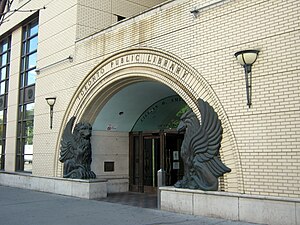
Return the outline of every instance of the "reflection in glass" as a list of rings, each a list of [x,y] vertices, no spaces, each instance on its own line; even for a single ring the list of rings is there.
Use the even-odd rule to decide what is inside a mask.
[[[32,166],[33,154],[33,150],[32,137],[30,138],[26,138],[24,142],[24,171],[28,172],[32,172]]]
[[[2,44],[1,53],[2,53],[8,50],[8,43],[6,39],[5,42],[4,40]]]
[[[0,112],[0,124],[3,124],[4,118],[4,113],[2,109]]]
[[[0,95],[3,95],[5,92],[5,81],[4,81],[0,83]]]
[[[29,71],[28,70],[27,77],[27,85],[30,85],[35,83],[36,79],[36,73],[34,69]]]
[[[37,48],[38,37],[37,36],[35,37],[30,40],[29,41],[29,52],[35,51]]]
[[[31,27],[29,31],[29,37],[31,37],[38,33],[38,25],[37,20],[35,23],[31,24]]]
[[[2,55],[1,58],[1,66],[3,66],[7,64],[7,53],[6,53]]]
[[[25,119],[32,119],[33,121],[34,113],[34,103],[30,103],[30,104],[25,105]]]
[[[28,143],[26,144],[32,144],[33,132],[33,122],[32,120],[30,121],[26,121],[24,125],[24,136],[27,136],[27,139]]]
[[[6,67],[3,67],[0,71],[0,79],[2,80],[6,79],[6,69],[7,71]]]
[[[34,68],[36,65],[36,55],[38,54],[34,53],[32,55],[31,53],[28,57],[28,70],[30,68]]]

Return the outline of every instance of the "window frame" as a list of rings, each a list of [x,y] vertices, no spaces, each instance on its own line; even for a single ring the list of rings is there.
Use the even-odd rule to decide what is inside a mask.
[[[0,106],[0,111],[3,111],[3,117],[1,122],[0,120],[0,130],[2,130],[2,135],[0,132],[0,142],[2,147],[0,153],[0,170],[5,170],[6,144],[6,139],[7,117],[7,101],[9,82],[10,69],[11,47],[11,35],[8,35],[0,40],[0,98],[4,107]],[[3,63],[3,55],[6,55],[6,62]],[[1,73],[5,68],[5,76]],[[3,48],[4,45],[7,45],[6,49]],[[4,87],[4,91],[3,92],[2,87]]]
[[[33,140],[34,116],[35,92],[35,78],[33,82],[28,82],[29,73],[32,72],[36,75],[35,68],[36,70],[36,59],[38,43],[38,17],[25,24],[22,28],[22,39],[21,54],[20,71],[19,90],[18,113],[17,127],[16,164],[16,171],[23,172],[32,173],[32,166],[25,167],[25,163],[32,164],[33,160],[33,154],[32,150]],[[31,112],[31,116],[27,118],[26,113],[27,112],[26,107],[30,105],[32,103]],[[31,49],[29,42],[33,40],[36,39],[35,49]],[[30,56],[32,56],[35,55],[34,60],[34,64],[30,65]],[[28,92],[33,93],[33,96],[29,96]],[[32,34],[31,32],[32,30],[36,31]]]

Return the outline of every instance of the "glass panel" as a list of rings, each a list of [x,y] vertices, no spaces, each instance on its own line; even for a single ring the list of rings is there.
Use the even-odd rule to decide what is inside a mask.
[[[24,90],[22,90],[24,89],[20,90],[19,95],[19,104],[23,104],[24,100],[24,96],[23,93],[24,95]],[[20,117],[20,119],[21,119],[21,118]]]
[[[4,167],[5,155],[0,155],[0,169],[3,170],[4,170]]]
[[[35,22],[32,24],[31,23],[31,27],[29,31],[29,35],[30,37],[38,33],[38,22],[37,21]]]
[[[18,154],[22,154],[23,152],[23,147],[21,146],[23,146],[21,142],[21,140],[19,137],[17,140],[17,149],[16,153]]]
[[[29,45],[29,52],[35,51],[37,49],[38,37],[37,36],[35,37],[28,41],[30,42],[28,43]]]
[[[2,81],[0,84],[0,95],[3,95],[5,92],[5,81]]]
[[[160,165],[160,140],[155,138],[151,139],[145,138],[144,141],[144,185],[147,186],[157,187],[157,182],[156,173],[159,169]]]
[[[28,136],[27,137],[28,144],[32,144],[33,130],[33,122],[32,120],[30,121],[26,121],[24,124],[24,136]]]
[[[6,124],[7,122],[7,111],[8,110],[4,109],[3,118],[3,123]]]
[[[2,109],[0,112],[0,125],[3,124],[4,120],[4,112]]]
[[[1,43],[2,45],[1,51],[2,49],[1,53],[7,51],[8,49],[8,44],[7,40],[5,40]]]
[[[36,52],[34,53],[29,55],[28,58],[28,68],[27,66],[28,69],[32,68],[36,66],[36,54],[37,56]]]
[[[24,163],[23,160],[24,162],[24,160],[22,155],[17,155],[16,164],[17,171],[23,171],[24,165],[23,167]]]
[[[32,170],[33,151],[32,138],[26,138],[24,142],[24,171],[31,172]]]
[[[6,79],[6,70],[7,72],[6,66],[4,67],[0,70],[0,79],[2,80]]]
[[[21,73],[20,76],[20,88],[23,88],[24,86],[24,73]]]
[[[25,40],[27,37],[27,26],[25,26],[24,28],[23,26],[23,31],[22,40]]]
[[[27,85],[30,85],[35,83],[36,79],[36,73],[34,69],[29,71],[28,70],[27,77]]]
[[[7,53],[4,53],[1,57],[1,65],[0,66],[3,66],[7,64]]]
[[[30,155],[25,155],[24,158],[24,172],[30,172],[31,174],[32,170],[32,155],[28,156]]]
[[[2,125],[4,124],[0,125],[0,138],[2,141],[4,130],[4,125]]]
[[[139,151],[140,145],[139,140],[139,136],[135,136],[134,138],[134,142],[133,157],[134,162],[133,165],[133,174],[134,178],[133,180],[133,184],[138,185],[139,179],[139,167],[140,169],[139,164],[140,166],[139,159]]]
[[[153,186],[153,181],[152,166],[153,168],[152,159],[152,139],[144,139],[144,185],[147,186]]]
[[[23,72],[26,68],[26,59],[24,56],[21,60],[21,72]]]
[[[25,105],[25,119],[32,119],[33,121],[34,113],[34,103],[30,103],[30,104]]]
[[[22,56],[24,56],[25,55],[27,51],[26,46],[27,46],[27,42],[25,40],[22,45]]]

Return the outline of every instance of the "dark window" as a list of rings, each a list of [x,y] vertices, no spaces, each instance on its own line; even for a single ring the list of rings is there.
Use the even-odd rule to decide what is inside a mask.
[[[4,171],[5,163],[5,154],[6,132],[6,126],[7,120],[6,122],[7,106],[7,101],[8,85],[9,75],[11,44],[11,37],[9,36],[0,41],[0,169]]]
[[[36,62],[38,39],[38,22],[39,21],[35,20],[23,26],[22,37],[22,46],[20,72],[19,104],[18,111],[18,118],[17,139],[16,162],[16,171],[32,172],[33,148],[33,127],[34,121],[35,91],[36,71],[35,73],[36,66]]]

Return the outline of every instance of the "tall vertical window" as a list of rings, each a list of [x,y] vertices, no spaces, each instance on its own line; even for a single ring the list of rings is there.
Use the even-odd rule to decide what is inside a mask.
[[[0,170],[4,170],[5,162],[5,150],[6,130],[6,126],[7,100],[8,86],[9,70],[10,60],[11,38],[10,36],[1,40],[0,41]]]
[[[16,166],[16,171],[32,172],[33,148],[33,131],[34,119],[35,85],[36,71],[35,73],[36,65],[37,48],[38,38],[38,21],[34,20],[23,27],[22,36],[22,50],[20,72],[19,96],[18,115],[17,143]]]

